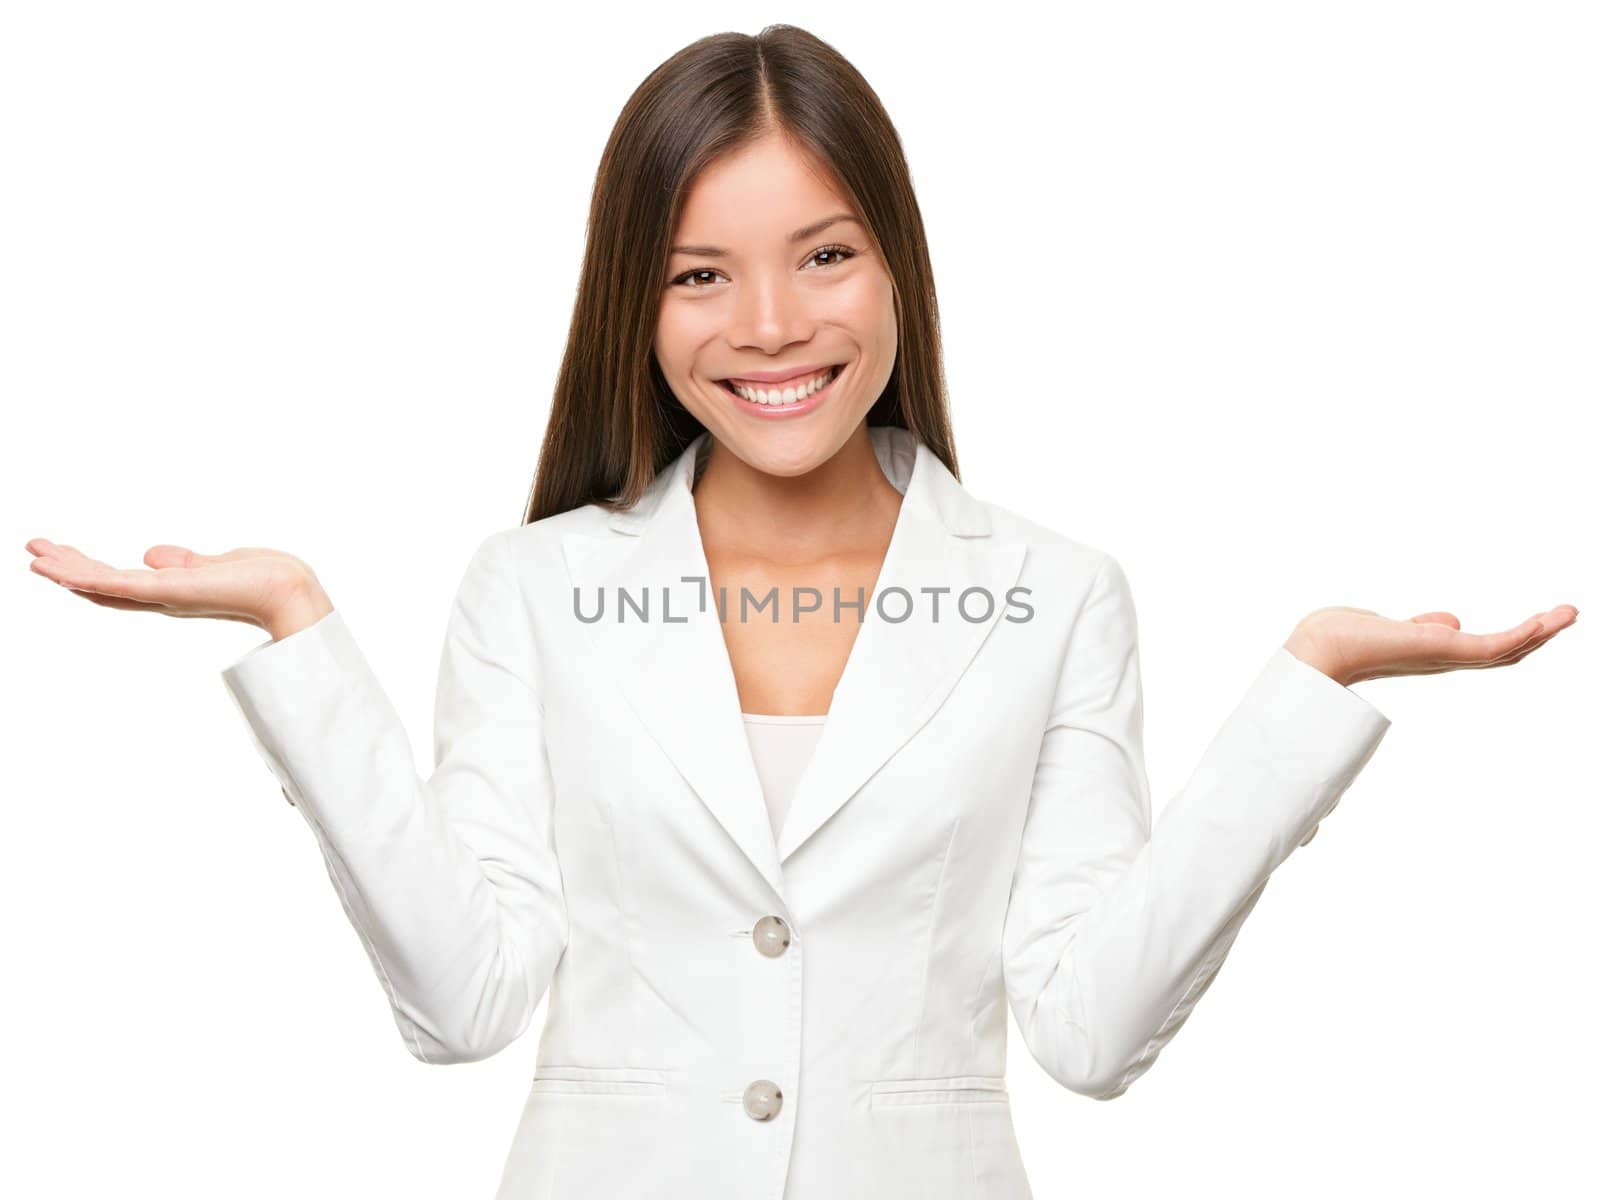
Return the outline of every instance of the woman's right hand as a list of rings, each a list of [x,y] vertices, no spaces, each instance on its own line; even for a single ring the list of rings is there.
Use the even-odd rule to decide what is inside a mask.
[[[303,629],[332,611],[332,605],[309,564],[287,552],[260,548],[243,548],[212,556],[171,545],[153,546],[143,558],[151,570],[119,569],[86,556],[73,547],[36,537],[25,545],[34,558],[30,569],[96,604],[108,607],[156,612],[175,617],[201,617],[239,621],[265,629],[275,641]]]

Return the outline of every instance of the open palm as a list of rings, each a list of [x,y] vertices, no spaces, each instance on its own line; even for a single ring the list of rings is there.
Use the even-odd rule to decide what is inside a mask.
[[[1568,603],[1536,615],[1505,631],[1487,634],[1463,633],[1458,619],[1450,612],[1427,612],[1405,620],[1387,618],[1371,610],[1334,605],[1317,610],[1302,620],[1284,646],[1344,685],[1387,676],[1435,674],[1452,670],[1505,666],[1519,661],[1575,621],[1578,610]]]
[[[120,569],[89,557],[73,547],[36,537],[25,545],[36,556],[29,568],[92,602],[107,607],[158,612],[169,616],[229,619],[260,626],[304,596],[316,578],[308,564],[290,553],[264,548],[238,548],[219,555],[204,555],[180,546],[160,545],[149,548],[143,559],[150,569]]]

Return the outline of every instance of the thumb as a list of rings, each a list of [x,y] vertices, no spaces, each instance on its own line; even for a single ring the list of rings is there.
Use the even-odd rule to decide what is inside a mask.
[[[1411,622],[1420,624],[1427,623],[1434,623],[1443,624],[1455,629],[1460,630],[1460,622],[1452,613],[1441,611],[1434,611],[1420,614],[1410,618]]]
[[[187,567],[193,567],[229,560],[234,554],[214,555],[205,555],[183,546],[168,544],[159,544],[149,548],[143,556],[144,564],[156,569]]]

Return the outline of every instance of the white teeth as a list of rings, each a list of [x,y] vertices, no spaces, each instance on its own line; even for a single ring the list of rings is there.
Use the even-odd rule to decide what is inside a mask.
[[[841,368],[833,367],[815,376],[802,385],[770,390],[756,389],[734,386],[733,390],[741,397],[752,402],[775,406],[792,404],[809,396],[830,382]]]

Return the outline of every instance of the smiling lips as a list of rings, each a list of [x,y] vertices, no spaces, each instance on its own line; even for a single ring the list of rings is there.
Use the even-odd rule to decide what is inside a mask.
[[[737,377],[718,381],[722,387],[748,403],[766,408],[800,408],[808,400],[827,387],[842,369],[842,365],[835,365],[777,382],[757,380],[748,380]]]

